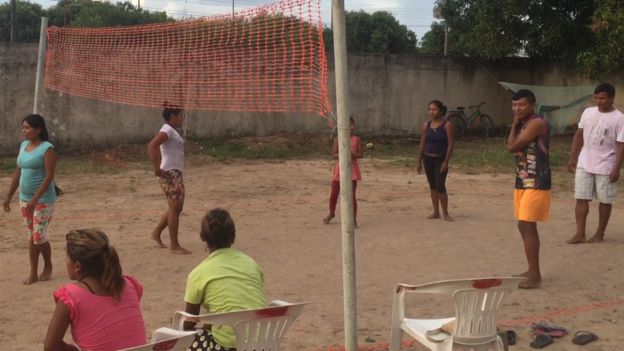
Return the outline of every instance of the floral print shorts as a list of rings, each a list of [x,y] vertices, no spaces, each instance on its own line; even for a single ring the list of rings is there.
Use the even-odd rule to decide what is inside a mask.
[[[26,210],[26,208],[29,202],[24,201],[20,201],[20,206],[23,223],[26,229],[28,240],[37,245],[40,245],[48,242],[47,233],[48,226],[52,218],[54,206],[54,203],[37,203],[33,212],[31,213]]]
[[[167,199],[172,200],[183,199],[185,194],[185,190],[182,171],[175,169],[163,172],[166,174],[162,177],[159,177],[159,183],[164,192]]]

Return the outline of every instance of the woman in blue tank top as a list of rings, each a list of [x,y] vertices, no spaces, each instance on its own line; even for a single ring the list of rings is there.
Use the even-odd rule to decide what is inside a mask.
[[[430,186],[430,194],[433,207],[433,214],[428,217],[432,219],[436,218],[440,218],[440,205],[442,208],[444,219],[448,221],[454,221],[448,212],[448,195],[446,191],[445,183],[448,171],[448,164],[453,148],[453,137],[454,133],[452,124],[447,122],[443,117],[446,111],[446,107],[438,100],[433,100],[428,105],[428,114],[431,120],[423,124],[421,131],[421,135],[419,159],[417,170],[420,175],[424,166],[428,182]]]
[[[25,117],[22,121],[22,132],[25,140],[21,143],[17,163],[3,207],[6,212],[10,212],[10,202],[15,192],[19,189],[19,197],[21,213],[26,230],[29,243],[30,273],[23,283],[28,285],[40,280],[49,280],[52,272],[51,253],[51,247],[47,237],[48,224],[50,223],[57,194],[57,190],[54,183],[54,174],[56,163],[56,155],[53,145],[48,142],[48,134],[43,116],[32,114]],[[40,253],[43,258],[44,264],[42,273],[38,276],[38,263]]]

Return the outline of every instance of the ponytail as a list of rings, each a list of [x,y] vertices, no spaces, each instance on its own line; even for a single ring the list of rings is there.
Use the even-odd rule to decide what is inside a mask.
[[[104,269],[100,278],[101,284],[105,287],[107,291],[111,292],[113,296],[116,300],[119,300],[124,288],[125,284],[120,263],[119,258],[114,247],[108,246],[104,255]]]
[[[67,247],[67,255],[73,261],[81,263],[82,278],[91,277],[98,280],[106,290],[109,293],[117,300],[119,300],[125,285],[119,258],[114,247],[110,246],[106,234],[101,231],[94,229],[82,229],[80,230],[72,230],[66,235]]]

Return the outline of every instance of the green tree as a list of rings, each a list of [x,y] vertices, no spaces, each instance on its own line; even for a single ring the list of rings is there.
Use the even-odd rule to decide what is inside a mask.
[[[534,58],[557,60],[570,63],[574,62],[578,53],[592,41],[593,36],[589,28],[596,0],[529,0],[521,1],[499,0],[436,0],[436,5],[456,36],[453,51],[481,58],[492,59],[509,56],[526,56]]]
[[[39,40],[40,31],[41,17],[46,17],[46,11],[38,4],[34,4],[27,1],[18,1],[16,4],[16,41],[21,42],[35,42]],[[10,7],[9,3],[0,4],[0,42],[10,42],[10,21],[11,23]]]
[[[590,46],[578,53],[576,60],[577,64],[580,70],[591,77],[604,79],[610,74],[619,68],[624,67],[624,3],[620,0],[597,0],[591,27],[594,38]]]
[[[118,2],[114,4],[107,2],[88,0],[61,0],[54,6],[49,9],[49,21],[51,25],[61,26],[92,27],[119,26],[137,25],[164,22],[172,20],[171,18],[167,17],[166,12],[150,12],[136,7],[129,2]]]
[[[380,11],[371,14],[361,10],[359,11],[347,11],[345,15],[346,36],[347,48],[347,52],[374,53],[415,53],[417,50],[417,39],[415,33],[399,23],[390,12]],[[331,51],[333,47],[333,39],[331,29],[324,29],[324,38],[327,51]]]
[[[426,55],[444,55],[444,23],[433,23],[430,30],[425,34],[420,42],[420,48],[419,53]],[[448,40],[451,41],[454,39],[454,33],[456,32],[450,33],[449,31],[449,36]],[[454,45],[451,45],[447,48],[450,49],[454,47]]]

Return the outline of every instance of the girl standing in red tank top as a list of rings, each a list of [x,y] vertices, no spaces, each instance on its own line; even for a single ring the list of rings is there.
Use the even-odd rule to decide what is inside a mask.
[[[360,137],[353,135],[355,128],[355,123],[353,117],[350,117],[351,139],[350,139],[352,162],[352,180],[353,200],[354,222],[356,228],[357,226],[357,209],[356,192],[357,182],[361,180],[361,173],[357,159],[364,157]],[[329,214],[324,218],[323,223],[328,224],[335,215],[335,211],[340,190],[339,162],[336,162],[332,175],[332,181],[329,205]],[[335,137],[333,144],[333,158],[338,160],[338,141]]]

